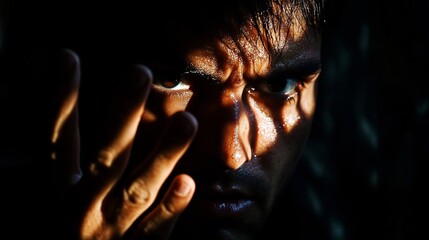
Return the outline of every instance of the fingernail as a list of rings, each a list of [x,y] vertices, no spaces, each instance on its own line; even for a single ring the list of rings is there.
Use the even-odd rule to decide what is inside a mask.
[[[189,184],[182,182],[176,182],[175,191],[176,194],[182,197],[183,197],[187,196],[190,192],[191,190],[191,186]]]

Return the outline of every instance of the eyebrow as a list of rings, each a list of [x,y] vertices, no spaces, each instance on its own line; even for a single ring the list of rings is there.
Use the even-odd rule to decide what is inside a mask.
[[[210,83],[218,85],[219,84],[221,84],[221,81],[214,75],[206,72],[200,69],[196,69],[192,64],[187,64],[185,68],[185,71],[181,73],[182,77],[184,75],[197,76],[201,78]]]
[[[248,78],[249,81],[261,78],[269,78],[285,74],[296,77],[301,76],[307,76],[315,73],[321,71],[321,61],[319,55],[315,56],[301,52],[301,53],[297,55],[288,53],[282,55],[276,60],[273,61],[267,75],[263,76],[255,76],[251,78]],[[222,83],[217,77],[200,69],[195,68],[192,64],[186,64],[185,70],[182,69],[180,75],[185,76],[198,77],[206,82],[214,85],[218,85]]]
[[[271,52],[271,68],[270,72],[287,72],[299,74],[308,73],[314,73],[321,70],[321,58],[320,45],[316,42],[317,43],[308,42],[304,43],[304,42],[299,41],[297,42],[290,42],[287,47],[282,50]]]
[[[272,70],[269,72],[274,73],[281,72],[285,72],[289,73],[293,75],[299,75],[315,73],[315,72],[320,71],[322,66],[320,56],[310,56],[303,54],[298,55],[300,56],[292,57],[280,57],[279,61],[278,61],[272,65]]]
[[[250,81],[261,78],[270,77],[285,74],[293,76],[304,76],[316,73],[322,69],[320,53],[313,51],[319,51],[316,49],[306,49],[306,47],[299,44],[295,45],[293,44],[283,51],[271,52],[271,62],[266,74],[258,76],[248,76],[247,80]],[[180,61],[175,63],[154,65],[155,71],[165,71],[168,73],[184,77],[197,78],[213,85],[218,85],[222,83],[218,76],[199,68],[196,68],[192,63],[185,61]]]

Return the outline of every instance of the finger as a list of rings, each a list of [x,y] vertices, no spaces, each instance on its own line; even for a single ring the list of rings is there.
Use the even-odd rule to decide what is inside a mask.
[[[170,123],[154,151],[131,175],[123,191],[123,199],[115,205],[117,209],[119,223],[127,228],[147,209],[149,208],[154,201],[161,187],[173,169],[177,162],[182,156],[189,146],[197,130],[197,121],[189,112],[178,112],[171,117]]]
[[[177,176],[173,181],[159,205],[138,224],[136,231],[132,239],[168,239],[172,231],[177,220],[181,214],[189,204],[195,191],[195,182],[190,176],[182,174]]]
[[[90,151],[91,155],[84,157],[89,160],[86,166],[87,175],[89,178],[91,192],[103,199],[104,197],[120,177],[124,169],[127,164],[133,140],[135,136],[141,115],[142,115],[152,80],[152,75],[149,69],[144,66],[137,65],[132,69],[132,73],[130,79],[130,84],[123,84],[117,91],[118,98],[111,107],[111,111],[108,115],[97,139],[97,145]]]
[[[79,140],[78,117],[77,104],[80,81],[80,66],[78,56],[71,50],[65,49],[60,51],[59,56],[60,68],[52,70],[57,72],[55,81],[60,82],[55,84],[59,89],[54,89],[57,93],[58,110],[55,117],[51,137],[52,148],[51,158],[54,162],[54,176],[57,178],[55,182],[59,184],[60,190],[65,185],[73,184],[77,182],[81,175],[79,163]]]

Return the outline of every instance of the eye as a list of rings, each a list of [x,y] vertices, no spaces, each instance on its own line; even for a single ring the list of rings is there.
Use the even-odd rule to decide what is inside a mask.
[[[189,89],[190,86],[180,79],[169,80],[165,79],[167,80],[159,80],[158,82],[158,86],[162,87],[166,89],[173,90],[185,90]]]
[[[167,74],[163,73],[165,74],[159,74],[155,77],[154,82],[154,86],[160,88],[161,90],[168,91],[175,91],[186,90],[190,88],[188,81],[179,74]]]
[[[289,78],[285,77],[287,78],[270,78],[263,82],[259,83],[259,88],[262,92],[270,94],[281,95],[287,96],[291,94],[294,91],[298,84],[298,79],[294,78]]]

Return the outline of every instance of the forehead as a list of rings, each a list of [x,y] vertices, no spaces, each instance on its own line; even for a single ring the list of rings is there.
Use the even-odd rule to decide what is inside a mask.
[[[119,38],[125,39],[123,46],[126,49],[131,46],[130,51],[144,62],[175,64],[179,62],[198,67],[196,62],[214,65],[222,64],[222,61],[228,61],[246,63],[252,62],[266,63],[268,59],[274,58],[293,48],[293,45],[303,45],[306,37],[315,38],[312,31],[310,35],[308,19],[304,17],[306,11],[299,6],[292,5],[288,0],[276,2],[272,0],[264,1],[252,0],[246,1],[232,0],[227,3],[220,1],[209,1],[208,6],[190,5],[186,4],[180,8],[171,7],[158,9],[158,5],[152,10],[160,13],[149,17],[145,14],[132,13],[127,30],[126,34],[119,34]]]
[[[320,46],[318,34],[310,34],[302,17],[298,15],[292,17],[293,21],[281,14],[281,18],[273,18],[269,25],[264,25],[256,19],[249,18],[246,23],[240,27],[240,32],[221,34],[212,38],[204,42],[198,42],[180,47],[187,50],[184,55],[186,63],[193,69],[212,76],[217,79],[222,80],[228,76],[231,71],[237,71],[246,76],[253,77],[266,75],[271,69],[273,64],[284,64],[285,59],[293,59],[305,57],[320,58],[319,53]]]

